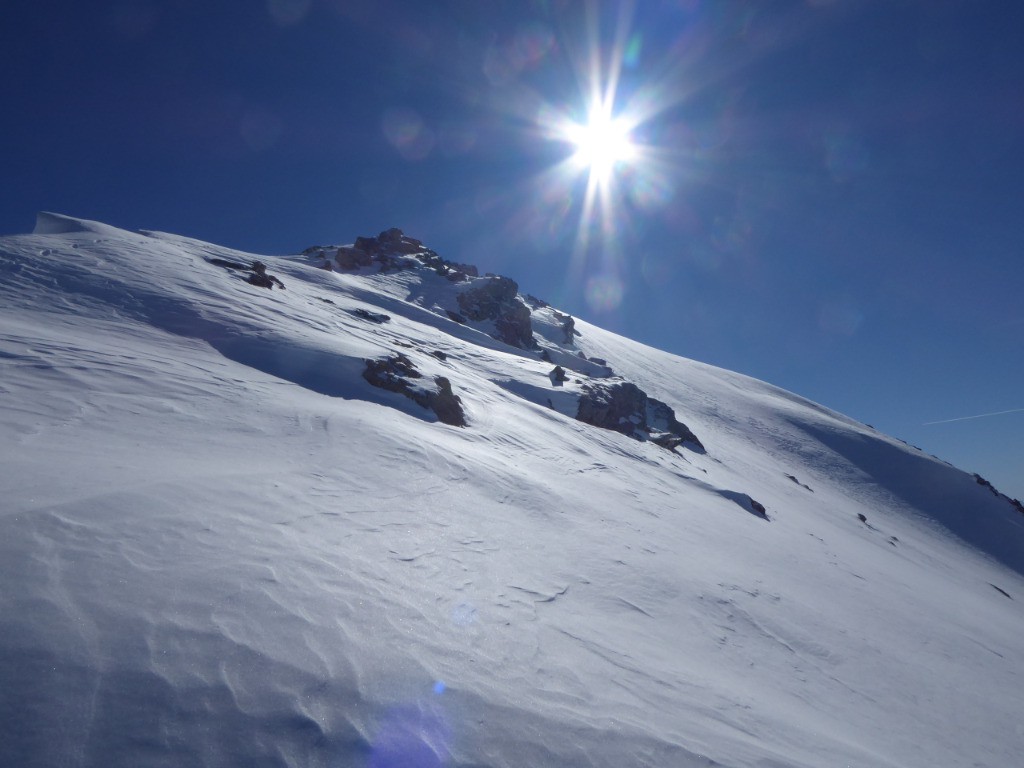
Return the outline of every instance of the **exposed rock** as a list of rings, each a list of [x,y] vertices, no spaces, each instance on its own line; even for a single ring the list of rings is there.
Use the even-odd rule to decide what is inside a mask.
[[[537,345],[532,332],[529,308],[517,296],[518,284],[508,277],[494,276],[474,287],[459,294],[457,298],[460,309],[470,320],[477,321],[491,320],[495,322],[496,338],[510,345],[525,349],[534,349]]]
[[[362,267],[370,266],[373,262],[372,254],[358,247],[343,246],[338,248],[335,258],[337,265],[342,269],[346,269],[350,270]]]
[[[283,290],[285,287],[282,281],[275,276],[267,273],[265,264],[259,261],[254,261],[251,267],[252,273],[247,277],[247,282],[255,286],[271,289],[276,285]]]
[[[572,316],[563,314],[554,310],[554,316],[561,324],[561,329],[563,333],[563,338],[562,343],[570,345],[574,345],[574,336],[581,335],[575,329],[574,324],[575,322]]]
[[[448,357],[446,353],[440,350],[433,350],[429,353],[436,358],[442,361],[446,361]]]
[[[556,365],[549,374],[549,376],[554,386],[562,386],[563,383],[568,380],[565,370],[560,365]]]
[[[447,310],[447,314],[451,320],[457,323],[461,324],[465,324],[468,322],[466,317],[458,313],[452,312],[454,311]]]
[[[355,316],[373,323],[381,324],[390,321],[391,317],[389,315],[381,313],[375,313],[362,308],[357,308],[353,310],[349,310],[349,313]]]
[[[496,318],[495,323],[498,338],[508,344],[523,349],[531,349],[536,347],[537,343],[533,336],[530,311],[528,307],[517,299],[503,308],[500,315]]]
[[[635,385],[628,382],[621,382],[610,385],[584,385],[576,416],[577,420],[599,427],[616,431],[629,436],[639,437],[638,433],[646,426],[646,413],[647,395]]]
[[[647,425],[653,431],[666,432],[681,438],[681,442],[691,443],[703,452],[704,447],[698,438],[687,426],[676,419],[673,409],[665,403],[653,398],[648,398],[647,405]]]
[[[252,273],[247,276],[246,281],[255,286],[271,289],[276,286],[282,289],[286,288],[282,281],[277,277],[266,272],[266,266],[263,262],[255,261],[250,265],[230,260],[214,257],[207,260],[211,264],[234,270],[248,270]]]
[[[813,489],[805,483],[801,483],[795,476],[790,474],[786,474],[785,476],[796,484],[804,488],[809,491],[813,492]]]
[[[511,304],[516,298],[519,285],[513,280],[507,277],[497,276],[491,278],[472,289],[460,293],[457,300],[462,311],[472,321],[495,320],[499,315],[504,305]]]
[[[418,378],[422,376],[408,357],[400,353],[387,358],[367,360],[363,376],[366,380],[374,386],[397,392],[403,392],[409,387],[408,378]]]
[[[435,392],[427,392],[427,406],[433,410],[441,422],[455,426],[466,426],[465,417],[460,398],[454,394],[449,380],[445,377],[438,376],[433,379],[438,388]]]
[[[379,253],[373,258],[378,265],[381,273],[385,273],[389,272],[415,268],[420,265],[418,261],[402,254],[385,252]]]
[[[677,435],[665,432],[660,433],[651,433],[651,441],[659,446],[667,449],[673,451],[685,441]]]
[[[972,475],[978,484],[986,488],[996,496],[1005,500],[1019,512],[1024,514],[1024,505],[1017,499],[1010,497],[996,489],[991,482],[977,474]]]
[[[697,450],[703,451],[704,447],[692,431],[676,419],[673,410],[666,404],[649,397],[637,385],[627,382],[619,382],[612,384],[583,384],[576,419],[585,423],[611,430],[642,440],[648,439],[660,446],[672,450],[684,443],[689,443]]]
[[[387,358],[366,361],[366,368],[363,373],[364,379],[373,386],[402,394],[420,405],[433,411],[441,422],[456,426],[465,426],[466,422],[460,398],[453,393],[450,381],[446,377],[438,376],[433,379],[436,389],[429,389],[412,380],[422,379],[422,375],[415,367],[409,358],[400,353]]]
[[[771,522],[765,506],[745,493],[723,489],[718,491],[721,496],[732,501],[751,514],[765,521]]]
[[[990,490],[994,494],[998,496],[999,492],[995,489],[991,482],[990,482],[978,474],[974,474],[974,477],[977,483]]]
[[[355,249],[372,255],[377,253],[380,249],[380,243],[377,238],[371,237],[357,236],[353,245]]]
[[[479,277],[479,272],[477,266],[445,261],[446,265],[453,270],[469,277]]]

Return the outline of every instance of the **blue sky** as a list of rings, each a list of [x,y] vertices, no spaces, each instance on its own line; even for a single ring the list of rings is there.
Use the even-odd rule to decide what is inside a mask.
[[[853,416],[987,478],[1010,495],[1024,498],[1024,308],[1024,2],[964,0],[649,0],[636,3],[318,0],[34,2],[6,3],[0,14],[0,234],[30,231],[36,210],[53,210],[122,226],[170,231],[262,253],[289,253],[397,225],[447,256],[516,278],[523,288],[587,319],[657,347],[765,379]],[[608,96],[613,114],[631,122],[632,159],[620,161],[588,205],[588,173],[566,161],[575,151],[557,126],[586,121],[593,90]]]

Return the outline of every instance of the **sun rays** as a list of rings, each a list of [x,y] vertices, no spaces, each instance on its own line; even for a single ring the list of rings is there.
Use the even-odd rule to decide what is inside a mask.
[[[628,124],[624,120],[612,117],[610,110],[603,105],[593,107],[585,124],[568,123],[564,128],[565,138],[576,147],[576,152],[571,158],[574,164],[589,170],[590,178],[598,185],[607,185],[611,180],[612,173],[619,164],[628,163],[636,156],[636,149],[633,145]]]
[[[621,91],[622,71],[627,60],[637,56],[637,37],[630,42],[630,25],[628,16],[619,15],[610,41],[601,37],[596,13],[591,13],[582,50],[569,53],[577,77],[579,96],[566,108],[560,109],[547,105],[537,122],[545,138],[565,145],[568,153],[564,160],[545,174],[543,183],[570,190],[579,203],[569,280],[583,280],[585,296],[595,310],[615,309],[621,301],[625,290],[618,244],[622,232],[631,226],[630,214],[634,206],[630,190],[650,190],[649,178],[657,175],[653,148],[644,146],[635,133],[656,113],[647,100],[642,108]],[[640,202],[649,201],[640,194]]]

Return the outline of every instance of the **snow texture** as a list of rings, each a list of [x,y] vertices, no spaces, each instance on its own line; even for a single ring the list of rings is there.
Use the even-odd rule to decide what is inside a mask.
[[[40,214],[34,235],[0,238],[0,495],[0,764],[12,766],[460,766],[643,766],[763,768],[1013,767],[1024,753],[1024,514],[974,477],[830,410],[764,383],[649,348],[576,319],[573,334],[553,308],[530,304],[536,350],[508,346],[486,322],[454,323],[459,286],[432,268],[325,270],[320,256],[253,256],[171,234],[130,232],[54,214]],[[698,437],[704,450],[675,449],[575,420],[581,391],[597,382],[630,382],[664,405]],[[368,383],[366,363],[402,354],[428,383],[444,378],[463,405],[466,427],[447,425],[415,399]],[[213,259],[248,265],[260,259],[288,290],[264,290]]]

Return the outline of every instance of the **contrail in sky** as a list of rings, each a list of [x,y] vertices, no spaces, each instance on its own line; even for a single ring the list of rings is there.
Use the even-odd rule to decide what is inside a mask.
[[[1024,412],[1024,408],[1016,408],[1013,409],[997,412],[961,417],[943,420],[927,422],[923,423],[924,426],[949,423],[967,420],[971,420],[1013,413]]]

